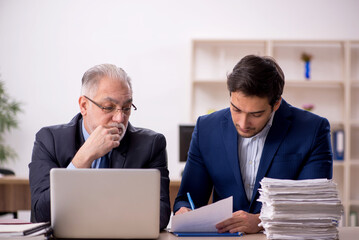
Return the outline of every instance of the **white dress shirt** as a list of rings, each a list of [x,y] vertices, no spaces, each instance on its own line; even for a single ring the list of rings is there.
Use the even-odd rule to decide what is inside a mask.
[[[264,146],[265,141],[273,121],[274,111],[272,116],[264,128],[259,133],[252,137],[248,138],[244,138],[238,135],[238,155],[242,178],[247,197],[248,201],[251,201],[257,173],[262,153]]]

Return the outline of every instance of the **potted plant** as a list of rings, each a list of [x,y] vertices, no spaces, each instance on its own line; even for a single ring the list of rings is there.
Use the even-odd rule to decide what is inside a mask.
[[[4,87],[4,83],[0,78],[0,171],[2,170],[3,174],[9,173],[9,171],[3,168],[5,163],[9,162],[9,159],[13,159],[17,156],[14,150],[10,146],[6,145],[4,137],[4,133],[9,132],[9,131],[18,127],[18,122],[16,116],[21,110],[20,103],[10,98],[10,97],[6,92]]]

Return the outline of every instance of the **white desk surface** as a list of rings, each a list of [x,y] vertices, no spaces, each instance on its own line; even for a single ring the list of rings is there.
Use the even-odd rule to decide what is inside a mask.
[[[168,232],[162,232],[157,240],[202,240],[206,239],[206,240],[210,239],[211,240],[228,239],[249,240],[265,240],[267,239],[264,234],[260,233],[256,234],[247,234],[240,237],[177,237],[172,234]],[[359,227],[340,227],[338,228],[339,232],[339,239],[342,240],[353,240],[358,239],[359,233]]]

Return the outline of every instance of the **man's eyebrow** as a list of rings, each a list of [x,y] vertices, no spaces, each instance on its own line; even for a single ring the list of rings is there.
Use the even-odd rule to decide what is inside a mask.
[[[134,101],[132,100],[134,99],[130,98],[123,103],[125,104],[132,103]]]
[[[249,112],[250,114],[254,114],[261,113],[265,112],[265,110],[262,110],[254,112]],[[239,111],[243,112],[242,111],[241,109],[240,109],[231,102],[230,102],[233,107]]]

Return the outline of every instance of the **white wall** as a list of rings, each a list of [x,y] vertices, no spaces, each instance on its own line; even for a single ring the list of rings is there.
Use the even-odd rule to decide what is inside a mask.
[[[269,39],[359,39],[359,1],[353,0],[187,0],[176,1],[156,0],[113,1],[109,0],[84,1],[68,0],[50,1],[46,0],[0,0],[0,74],[10,95],[23,103],[24,112],[19,115],[20,127],[5,136],[6,143],[14,148],[19,158],[5,167],[14,168],[17,175],[27,177],[35,133],[43,126],[69,122],[78,111],[77,99],[80,93],[80,81],[83,73],[95,64],[104,63],[113,63],[124,68],[133,79],[134,101],[139,110],[131,115],[131,122],[136,126],[147,127],[164,134],[167,138],[170,175],[172,179],[178,179],[183,166],[178,161],[178,123],[188,123],[190,115],[190,42],[194,38]]]

